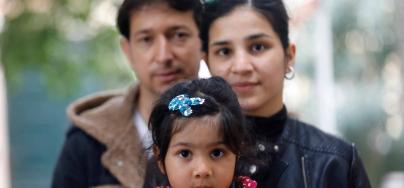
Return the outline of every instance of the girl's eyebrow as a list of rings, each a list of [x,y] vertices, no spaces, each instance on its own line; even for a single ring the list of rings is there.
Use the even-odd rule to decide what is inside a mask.
[[[168,147],[170,147],[195,147],[196,145],[191,143],[185,142],[180,142],[176,143]],[[225,145],[224,141],[222,140],[214,142],[213,142],[206,145],[207,147],[211,147],[221,145]]]

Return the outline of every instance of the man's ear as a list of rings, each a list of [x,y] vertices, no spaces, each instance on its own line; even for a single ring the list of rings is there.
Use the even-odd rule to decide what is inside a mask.
[[[122,37],[120,41],[121,48],[128,60],[131,66],[133,65],[131,65],[132,63],[132,58],[131,54],[130,43],[129,39],[125,38],[127,37]]]
[[[165,169],[164,162],[163,160],[165,159],[161,159],[160,156],[160,152],[159,148],[155,145],[153,145],[153,154],[157,163],[158,166],[162,174],[166,174]]]

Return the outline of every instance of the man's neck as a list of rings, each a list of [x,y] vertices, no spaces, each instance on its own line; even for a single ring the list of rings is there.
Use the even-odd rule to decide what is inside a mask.
[[[145,120],[146,124],[148,120],[151,113],[153,103],[158,99],[158,96],[154,93],[148,91],[147,89],[140,87],[137,109],[144,120]]]

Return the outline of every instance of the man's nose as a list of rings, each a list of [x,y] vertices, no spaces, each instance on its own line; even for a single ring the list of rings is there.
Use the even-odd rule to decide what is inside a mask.
[[[196,162],[194,170],[193,175],[195,178],[204,178],[209,177],[211,176],[213,172],[212,167],[208,160],[209,159],[200,159]]]
[[[235,54],[232,61],[231,68],[231,72],[241,74],[249,72],[253,70],[252,59],[252,58],[249,53],[243,50],[238,50]]]
[[[155,47],[155,60],[159,63],[164,63],[169,62],[173,59],[173,55],[172,51],[171,46],[167,38],[163,36],[160,37],[159,36]]]

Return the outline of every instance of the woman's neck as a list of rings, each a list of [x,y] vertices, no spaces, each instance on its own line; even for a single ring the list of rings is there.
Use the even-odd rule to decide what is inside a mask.
[[[252,110],[248,110],[244,111],[244,115],[245,114],[248,116],[265,117],[270,117],[282,110],[283,106],[282,97],[280,100],[276,100],[273,102],[269,102],[262,107],[257,109]]]

